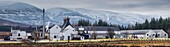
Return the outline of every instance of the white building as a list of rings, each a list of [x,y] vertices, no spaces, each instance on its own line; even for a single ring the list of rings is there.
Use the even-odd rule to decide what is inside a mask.
[[[63,32],[62,32],[64,36],[64,40],[69,40],[67,39],[71,40],[72,35],[77,33],[73,33],[76,32],[74,28],[69,25],[65,28],[64,28]],[[68,37],[69,37],[69,38],[68,39]]]
[[[159,30],[151,30],[154,31],[156,34],[156,36],[154,37],[159,38],[168,38],[168,33],[167,33],[161,29]]]
[[[77,34],[75,30],[71,24],[70,25],[69,18],[65,18],[64,21],[64,23],[61,27],[57,25],[55,25],[51,28],[49,30],[49,35],[51,40],[71,40],[72,39],[74,34]]]
[[[158,30],[124,30],[118,31],[114,31],[117,35],[114,37],[119,38],[168,38],[168,34],[164,31],[160,29]]]
[[[76,31],[86,34],[89,34],[91,36],[88,38],[92,38],[96,33],[96,38],[104,38],[109,37],[108,33],[108,29],[111,29],[111,32],[118,31],[120,29],[116,27],[100,26],[79,26],[75,27],[76,29]],[[82,30],[84,31],[80,31],[80,29]]]
[[[71,39],[69,40],[71,40],[73,36],[71,35],[76,34],[77,34],[75,30],[72,26],[68,25],[66,28],[65,27],[63,31],[62,31],[64,39],[65,40]]]
[[[50,40],[60,40],[60,33],[61,29],[58,25],[54,25],[53,27],[49,29],[49,32],[50,36],[49,34]]]
[[[71,40],[76,34],[77,36],[77,32],[76,32],[74,27],[72,26],[70,22],[70,18],[67,17],[64,19],[64,23],[61,27],[62,31],[61,29],[61,40]],[[73,37],[73,35],[74,35],[74,36]]]
[[[11,30],[11,33],[10,40],[14,40],[27,39],[28,37],[26,31],[16,30]]]

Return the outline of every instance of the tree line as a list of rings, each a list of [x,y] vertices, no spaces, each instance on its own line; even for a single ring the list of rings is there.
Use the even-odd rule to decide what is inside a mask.
[[[153,18],[149,21],[147,18],[144,23],[137,23],[134,25],[128,25],[128,27],[123,26],[119,26],[120,29],[122,30],[133,29],[131,30],[135,29],[133,30],[142,29],[159,29],[168,30],[170,27],[170,18],[166,18],[164,19],[161,17],[159,18],[155,19],[157,18]]]
[[[159,29],[168,30],[170,27],[170,18],[165,18],[164,20],[161,16],[160,18],[151,18],[150,20],[146,19],[144,23],[137,23],[136,21],[136,24],[132,25],[125,26],[121,25],[116,25],[108,23],[107,22],[100,19],[97,21],[93,23],[92,23],[88,20],[84,20],[82,19],[78,21],[78,26],[112,26],[117,27],[121,30],[133,30],[146,29]]]
[[[88,20],[80,19],[78,22],[78,26],[116,26],[116,25],[108,23],[107,22],[100,19],[99,20],[94,22],[95,23],[92,23]]]
[[[110,26],[117,27],[117,25],[107,23],[107,22],[100,19],[99,20],[94,22],[95,23],[92,23],[88,20],[84,20],[82,19],[78,21],[78,26]],[[114,30],[109,28],[107,30],[108,33],[106,34],[109,35],[104,37],[106,38],[113,38],[113,34],[114,35],[116,34],[112,31]],[[95,39],[96,39],[97,35],[95,31],[95,29],[92,34],[92,38]]]

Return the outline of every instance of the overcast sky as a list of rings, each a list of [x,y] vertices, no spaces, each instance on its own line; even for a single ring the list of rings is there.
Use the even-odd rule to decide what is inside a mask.
[[[1,1],[11,1],[24,2],[35,6],[39,8],[45,8],[45,9],[57,7],[70,8],[79,8],[94,9],[100,10],[115,11],[124,12],[133,13],[137,13],[147,15],[166,15],[170,16],[170,0],[0,0]]]

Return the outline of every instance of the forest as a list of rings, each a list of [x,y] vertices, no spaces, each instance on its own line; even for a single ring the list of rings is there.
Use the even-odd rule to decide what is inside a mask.
[[[118,26],[121,30],[125,30],[129,29],[133,30],[144,29],[159,29],[168,30],[170,27],[170,18],[166,18],[164,19],[161,17],[159,18],[155,19],[157,18],[153,18],[149,21],[147,18],[144,23],[137,23],[134,25],[128,25],[128,27],[122,26]]]
[[[116,25],[108,23],[105,21],[103,21],[99,19],[98,23],[97,21],[93,23],[92,23],[88,20],[84,20],[82,19],[78,21],[78,26],[112,26],[120,28],[120,30],[134,30],[147,29],[159,29],[168,30],[170,27],[170,18],[165,18],[159,17],[161,18],[156,18],[146,19],[144,23],[139,23],[135,22],[137,23],[133,25],[123,26],[125,25]]]

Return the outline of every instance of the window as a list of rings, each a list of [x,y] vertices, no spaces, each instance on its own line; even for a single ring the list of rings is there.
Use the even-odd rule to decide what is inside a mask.
[[[58,28],[57,26],[56,28]]]
[[[160,35],[161,34],[156,34],[155,38],[156,37],[159,37]]]
[[[146,35],[149,36],[149,34]]]
[[[54,38],[57,38],[55,35]]]
[[[18,36],[20,36],[20,33],[18,33]]]
[[[155,34],[152,35],[155,36]]]
[[[19,39],[23,39],[21,38],[16,38]]]
[[[166,37],[166,34],[165,35]]]

